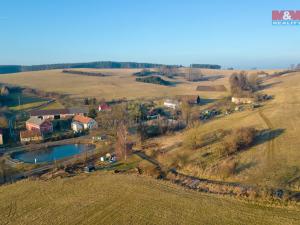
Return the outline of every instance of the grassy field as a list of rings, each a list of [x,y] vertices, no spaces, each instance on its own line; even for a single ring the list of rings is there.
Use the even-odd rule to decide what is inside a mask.
[[[236,181],[249,184],[266,185],[276,187],[282,187],[300,191],[300,154],[299,150],[300,142],[299,136],[300,132],[300,113],[299,109],[300,99],[300,73],[294,73],[269,80],[266,84],[268,85],[264,92],[274,96],[274,99],[266,103],[266,105],[253,111],[249,110],[241,112],[237,112],[227,116],[202,124],[198,129],[198,134],[205,134],[220,129],[228,130],[232,128],[237,128],[245,126],[250,126],[255,127],[260,130],[268,130],[276,133],[272,139],[266,136],[248,150],[239,153],[233,158],[239,163],[237,173],[227,178],[228,181]],[[173,149],[163,157],[159,158],[161,162],[167,165],[171,165],[172,161],[184,154],[187,156],[186,165],[180,170],[187,174],[199,177],[204,177],[212,179],[223,179],[217,172],[213,172],[212,168],[220,163],[223,159],[218,156],[217,149],[213,145],[195,150],[190,150],[185,147],[177,147]],[[152,140],[160,144],[162,148],[170,146],[176,143],[181,143],[184,139],[184,133],[177,134]]]
[[[41,107],[40,110],[47,110],[56,109],[60,109],[65,108],[60,102],[56,101],[54,102],[49,104],[44,107]]]
[[[104,74],[111,75],[106,77],[95,77],[72,74],[68,74],[62,73],[62,70],[55,70],[28,72],[14,74],[0,75],[0,82],[7,83],[34,88],[46,91],[62,93],[67,94],[74,98],[95,97],[99,99],[104,98],[108,100],[123,98],[125,97],[129,99],[138,98],[161,97],[178,95],[199,94],[203,97],[218,98],[228,94],[225,92],[205,92],[195,91],[198,85],[224,85],[228,88],[228,77],[235,71],[227,70],[200,70],[206,75],[224,75],[224,78],[213,81],[189,82],[180,77],[175,79],[165,79],[177,83],[176,87],[170,86],[163,86],[138,82],[136,82],[133,73],[140,71],[139,69],[77,69],[81,71],[91,71],[100,72]],[[187,72],[185,68],[181,68],[181,72]]]
[[[115,175],[95,172],[95,174],[77,176],[73,178],[59,179],[48,181],[24,181],[14,184],[0,187],[0,212],[1,224],[86,224],[90,225],[97,224],[168,224],[240,224],[244,225],[249,224],[299,224],[300,217],[299,208],[276,208],[257,205],[238,201],[233,199],[204,194],[187,190],[169,183],[148,178],[131,175]]]

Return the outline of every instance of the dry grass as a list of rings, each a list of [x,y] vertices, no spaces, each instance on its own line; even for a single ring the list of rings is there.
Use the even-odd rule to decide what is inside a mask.
[[[111,75],[107,77],[94,77],[62,73],[62,70],[52,70],[44,71],[26,72],[14,74],[0,75],[0,82],[7,83],[34,88],[46,91],[67,94],[74,98],[95,97],[99,99],[104,98],[109,100],[112,99],[124,98],[125,97],[130,99],[135,98],[143,98],[160,97],[191,94],[190,95],[200,94],[202,97],[219,98],[227,94],[226,92],[205,92],[196,91],[197,85],[224,85],[228,87],[228,77],[234,71],[224,70],[202,70],[203,74],[208,75],[224,75],[225,77],[215,81],[189,82],[181,77],[171,81],[174,81],[179,83],[174,87],[163,86],[138,82],[135,81],[135,77],[131,74],[140,71],[139,69],[77,69],[83,71],[93,71]],[[185,71],[187,69],[181,69],[181,71]]]
[[[254,127],[259,130],[267,130],[271,131],[271,135],[265,135],[259,142],[249,149],[241,152],[236,155],[236,159],[239,164],[238,173],[231,176],[226,180],[232,181],[236,181],[248,184],[254,184],[288,188],[300,191],[300,150],[299,152],[300,140],[299,136],[300,132],[300,73],[295,73],[269,80],[266,84],[270,84],[269,88],[265,89],[264,92],[274,96],[274,99],[268,102],[261,108],[251,111],[237,112],[225,117],[217,119],[201,125],[198,130],[199,134],[203,134],[222,129],[228,130],[247,126]],[[192,151],[183,147],[172,150],[164,157],[166,165],[170,164],[170,160],[179,152],[189,152],[190,156],[190,161],[183,172],[193,175],[197,175],[212,179],[221,179],[219,175],[211,172],[210,167],[220,164],[220,157],[217,152],[217,144],[211,146]],[[169,138],[165,137],[154,140],[157,142],[167,143],[170,145],[175,139],[177,143],[183,140],[183,134],[178,134]]]
[[[187,190],[169,183],[148,178],[129,175],[117,175],[98,173],[83,175],[72,178],[43,181],[24,181],[11,185],[0,187],[0,208],[1,224],[87,224],[91,225],[96,224],[210,224],[297,224],[300,219],[299,208],[289,209],[267,207],[238,201],[233,199],[209,195]]]

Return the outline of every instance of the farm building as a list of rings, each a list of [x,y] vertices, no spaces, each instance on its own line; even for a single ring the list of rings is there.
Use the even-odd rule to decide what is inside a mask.
[[[102,103],[104,104],[100,104],[98,108],[99,111],[111,111],[112,108],[106,103]]]
[[[36,130],[41,132],[41,134],[44,134],[53,132],[53,127],[52,123],[48,120],[32,117],[30,119],[26,121],[26,129],[30,131]]]
[[[42,141],[43,139],[41,132],[38,130],[27,130],[25,131],[21,131],[20,134],[20,140],[22,144],[26,143],[33,142]]]
[[[82,132],[84,129],[84,125],[82,123],[75,121],[74,120],[71,124],[71,127],[74,132],[79,133],[77,132]]]
[[[176,109],[179,107],[179,102],[176,100],[172,100],[168,99],[164,101],[164,106],[169,108]]]
[[[71,108],[69,109],[62,109],[44,110],[35,110],[30,112],[30,117],[33,117],[43,119],[58,119],[71,117],[77,115],[81,115],[83,116],[87,114],[88,112],[88,110],[83,108]]]
[[[0,129],[0,145],[3,145],[3,131],[4,130]]]
[[[74,121],[78,122],[82,124],[84,129],[94,129],[98,127],[98,126],[97,122],[93,119],[85,116],[77,115],[73,118],[73,123]]]
[[[253,98],[246,98],[240,97],[242,98],[236,97],[232,97],[232,102],[236,104],[251,104],[255,101],[254,100]]]

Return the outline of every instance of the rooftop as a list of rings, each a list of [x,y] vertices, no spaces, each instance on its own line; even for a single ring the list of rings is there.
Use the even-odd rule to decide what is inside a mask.
[[[47,120],[38,118],[32,117],[30,118],[25,122],[28,123],[39,125],[43,124],[43,123]]]
[[[66,109],[60,109],[42,110],[34,110],[30,112],[30,116],[38,116],[51,115],[68,114],[75,114],[84,113],[88,113],[88,109],[86,108],[70,108]]]
[[[72,119],[75,121],[77,121],[85,124],[88,123],[94,119],[87,117],[79,115],[77,115]]]

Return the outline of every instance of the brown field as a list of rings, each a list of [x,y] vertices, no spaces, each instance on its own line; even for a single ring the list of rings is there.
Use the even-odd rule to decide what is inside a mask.
[[[249,126],[255,127],[260,130],[268,130],[273,132],[273,137],[266,136],[261,140],[256,145],[245,151],[238,153],[234,158],[239,164],[239,169],[237,173],[227,178],[228,181],[236,181],[249,184],[266,185],[276,187],[282,187],[299,191],[300,189],[300,153],[299,148],[300,144],[300,140],[299,136],[300,132],[300,73],[294,73],[285,76],[274,78],[268,81],[269,86],[263,92],[274,96],[274,99],[267,102],[264,106],[253,111],[249,110],[234,113],[228,116],[222,117],[201,125],[198,129],[198,134],[205,134],[220,129],[228,129]],[[215,145],[209,147],[201,148],[197,150],[190,150],[185,147],[176,147],[165,156],[160,159],[163,164],[170,165],[173,159],[177,157],[181,154],[187,154],[189,158],[187,165],[180,169],[186,174],[213,179],[223,179],[218,174],[212,173],[210,169],[222,161],[217,154]],[[179,143],[183,141],[184,137],[184,133],[179,133],[175,135],[152,140],[158,143],[163,147],[170,146],[174,143]],[[204,157],[205,153],[209,153],[210,157]]]
[[[204,69],[200,71],[206,75],[224,75],[224,78],[213,81],[189,82],[182,78],[173,79],[173,81],[178,82],[177,86],[172,87],[136,82],[133,73],[140,71],[139,69],[77,69],[81,71],[87,71],[98,72],[112,76],[105,77],[94,77],[62,73],[62,70],[37,71],[3,75],[0,76],[0,83],[6,83],[29,87],[46,91],[67,94],[74,98],[95,97],[99,99],[104,98],[108,100],[124,98],[132,99],[137,98],[145,98],[160,97],[180,95],[200,95],[205,98],[219,98],[228,94],[225,92],[206,92],[196,91],[197,85],[224,85],[228,87],[227,77],[235,71],[228,70],[212,70]],[[181,71],[184,72],[188,69],[182,68]]]
[[[277,208],[257,205],[240,201],[230,198],[205,194],[184,189],[178,186],[149,178],[132,175],[116,175],[97,172],[93,174],[77,176],[72,178],[58,179],[47,181],[32,181],[26,180],[13,184],[0,187],[0,224],[26,224],[31,225],[40,224],[86,224],[90,225],[97,224],[139,224],[208,224],[244,224],[275,224],[299,224],[300,217],[299,208],[295,206],[291,208]]]
[[[227,90],[225,86],[223,85],[209,85],[211,86],[207,85],[207,86],[202,85],[198,85],[197,87],[197,91],[217,91],[226,92]]]

